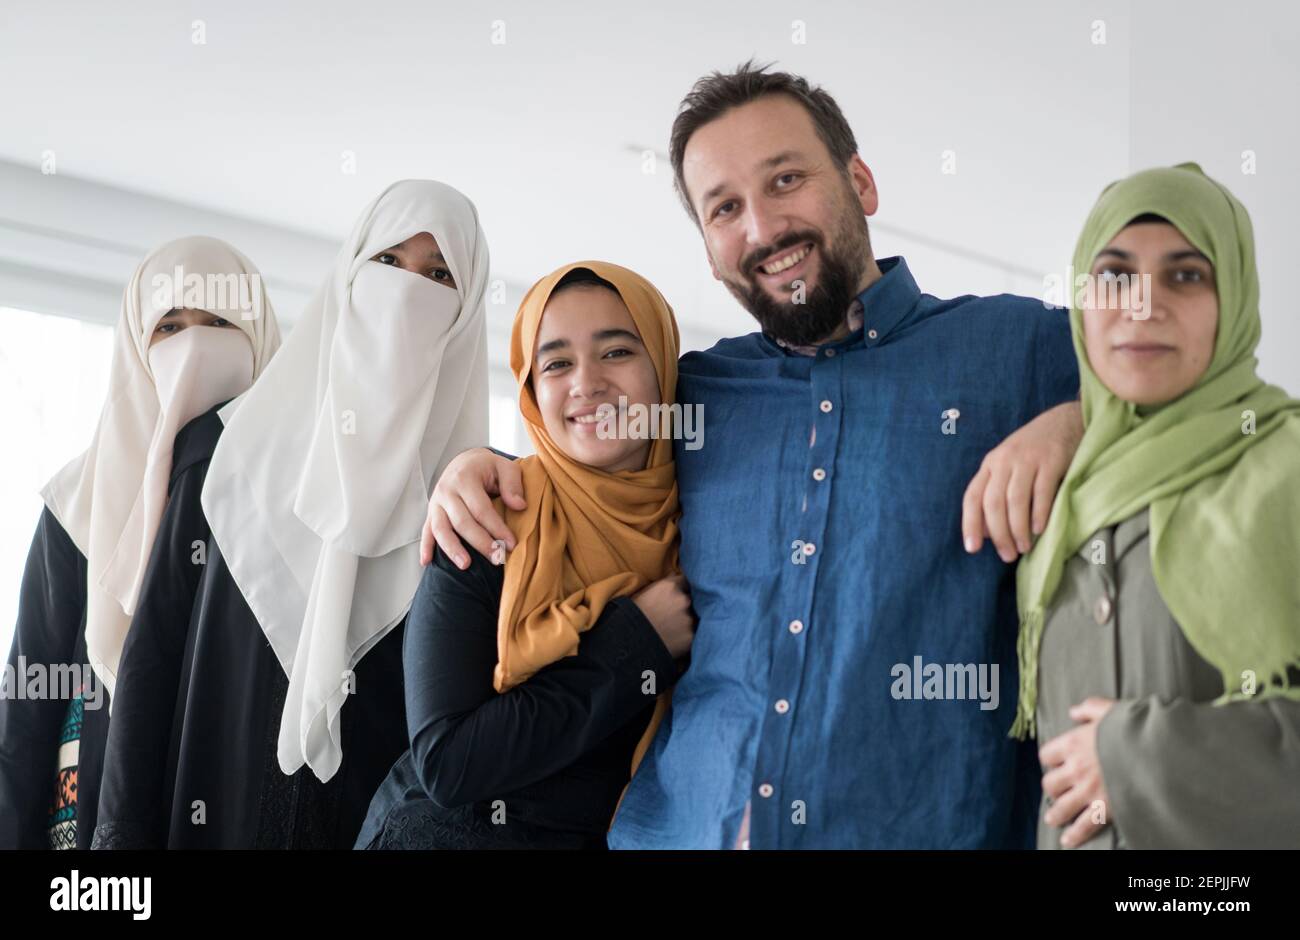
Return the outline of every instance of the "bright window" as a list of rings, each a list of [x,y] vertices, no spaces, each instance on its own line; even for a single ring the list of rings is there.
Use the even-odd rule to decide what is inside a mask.
[[[0,307],[0,399],[3,403],[5,456],[0,462],[0,634],[0,654],[7,658],[17,611],[20,584],[34,529],[42,508],[40,489],[61,467],[89,445],[106,395],[111,357],[112,328],[69,318]]]

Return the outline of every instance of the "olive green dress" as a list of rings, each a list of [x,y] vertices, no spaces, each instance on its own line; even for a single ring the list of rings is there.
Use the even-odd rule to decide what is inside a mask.
[[[1108,824],[1081,848],[1300,848],[1300,702],[1278,699],[1211,705],[1223,693],[1223,677],[1192,648],[1160,596],[1152,571],[1146,510],[1098,533],[1067,562],[1060,586],[1047,612],[1041,649],[1037,717],[1039,746],[1076,726],[1067,709],[1093,695],[1117,700],[1098,728],[1097,747],[1108,797]],[[1058,848],[1063,829],[1049,826],[1042,819],[1050,804],[1045,795],[1039,813],[1038,848]],[[1250,617],[1250,598],[1241,598],[1241,617]]]

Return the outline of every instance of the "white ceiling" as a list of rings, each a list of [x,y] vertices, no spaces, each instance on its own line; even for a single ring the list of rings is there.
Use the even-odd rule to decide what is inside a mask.
[[[397,177],[432,177],[452,183],[476,201],[490,240],[495,275],[524,286],[560,263],[587,256],[613,260],[640,270],[658,284],[687,324],[713,336],[749,331],[753,322],[711,278],[697,233],[674,198],[666,157],[650,175],[642,171],[642,150],[665,152],[675,106],[697,76],[756,55],[825,85],[844,108],[883,196],[872,234],[879,256],[905,250],[923,288],[937,294],[1015,290],[1038,294],[1043,276],[1064,266],[1084,216],[1104,183],[1130,170],[1130,55],[1178,57],[1151,29],[1136,47],[1129,2],[1109,0],[980,4],[761,0],[614,4],[587,0],[353,3],[147,1],[123,6],[98,2],[6,3],[0,15],[0,158],[36,167],[46,149],[57,153],[59,172],[337,239],[372,195]],[[943,151],[956,151],[957,174],[940,173]],[[356,175],[340,170],[344,151],[355,152]],[[203,20],[206,45],[191,42],[194,20]],[[795,19],[805,23],[806,44],[791,42]],[[492,44],[494,21],[504,22],[505,44]],[[1097,19],[1106,23],[1107,44],[1093,42]]]

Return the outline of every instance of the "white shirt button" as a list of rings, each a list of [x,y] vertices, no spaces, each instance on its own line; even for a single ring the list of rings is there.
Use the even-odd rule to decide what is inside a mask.
[[[786,699],[781,699],[774,704],[775,710],[778,714],[784,714],[788,712],[790,707],[789,703]]]
[[[870,339],[877,339],[878,335],[877,331],[873,329],[870,329],[867,334]]]
[[[824,480],[826,476],[826,471],[822,468],[815,468],[812,474],[813,479],[820,482]]]
[[[770,783],[763,783],[758,788],[759,795],[764,798],[769,798],[773,795],[774,789]]]
[[[833,349],[826,350],[826,355],[828,358],[836,356],[837,350]]]
[[[1112,604],[1108,596],[1102,595],[1096,602],[1094,606],[1094,618],[1100,626],[1108,622],[1112,613]]]
[[[823,400],[820,404],[820,410],[824,413],[829,413],[832,409],[833,406],[831,400]]]
[[[793,634],[798,634],[802,632],[804,626],[801,620],[795,619],[790,622],[788,630]]]
[[[810,556],[814,554],[816,550],[816,547],[814,543],[809,542],[804,544],[803,551],[805,555]]]

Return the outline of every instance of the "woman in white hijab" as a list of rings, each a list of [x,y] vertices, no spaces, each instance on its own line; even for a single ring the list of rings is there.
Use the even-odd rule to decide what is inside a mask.
[[[120,657],[181,456],[178,448],[192,425],[205,412],[245,391],[272,357],[280,338],[258,269],[232,246],[211,237],[188,237],[165,244],[141,261],[125,290],[113,346],[108,395],[89,449],[62,469],[42,490],[45,503],[24,574],[19,612],[0,705],[0,847],[86,848],[94,828],[110,694],[114,694]]]
[[[401,669],[401,626],[421,576],[419,540],[430,487],[449,457],[487,438],[485,312],[489,251],[473,205],[464,195],[438,182],[405,180],[388,188],[362,213],[328,276],[266,374],[249,392],[220,413],[227,424],[206,473],[201,506],[211,537],[188,624],[169,624],[162,608],[147,629],[138,615],[140,673],[180,675],[130,705],[135,730],[128,733],[116,702],[95,847],[351,847],[373,792],[406,745]],[[148,719],[173,709],[171,722]]]

